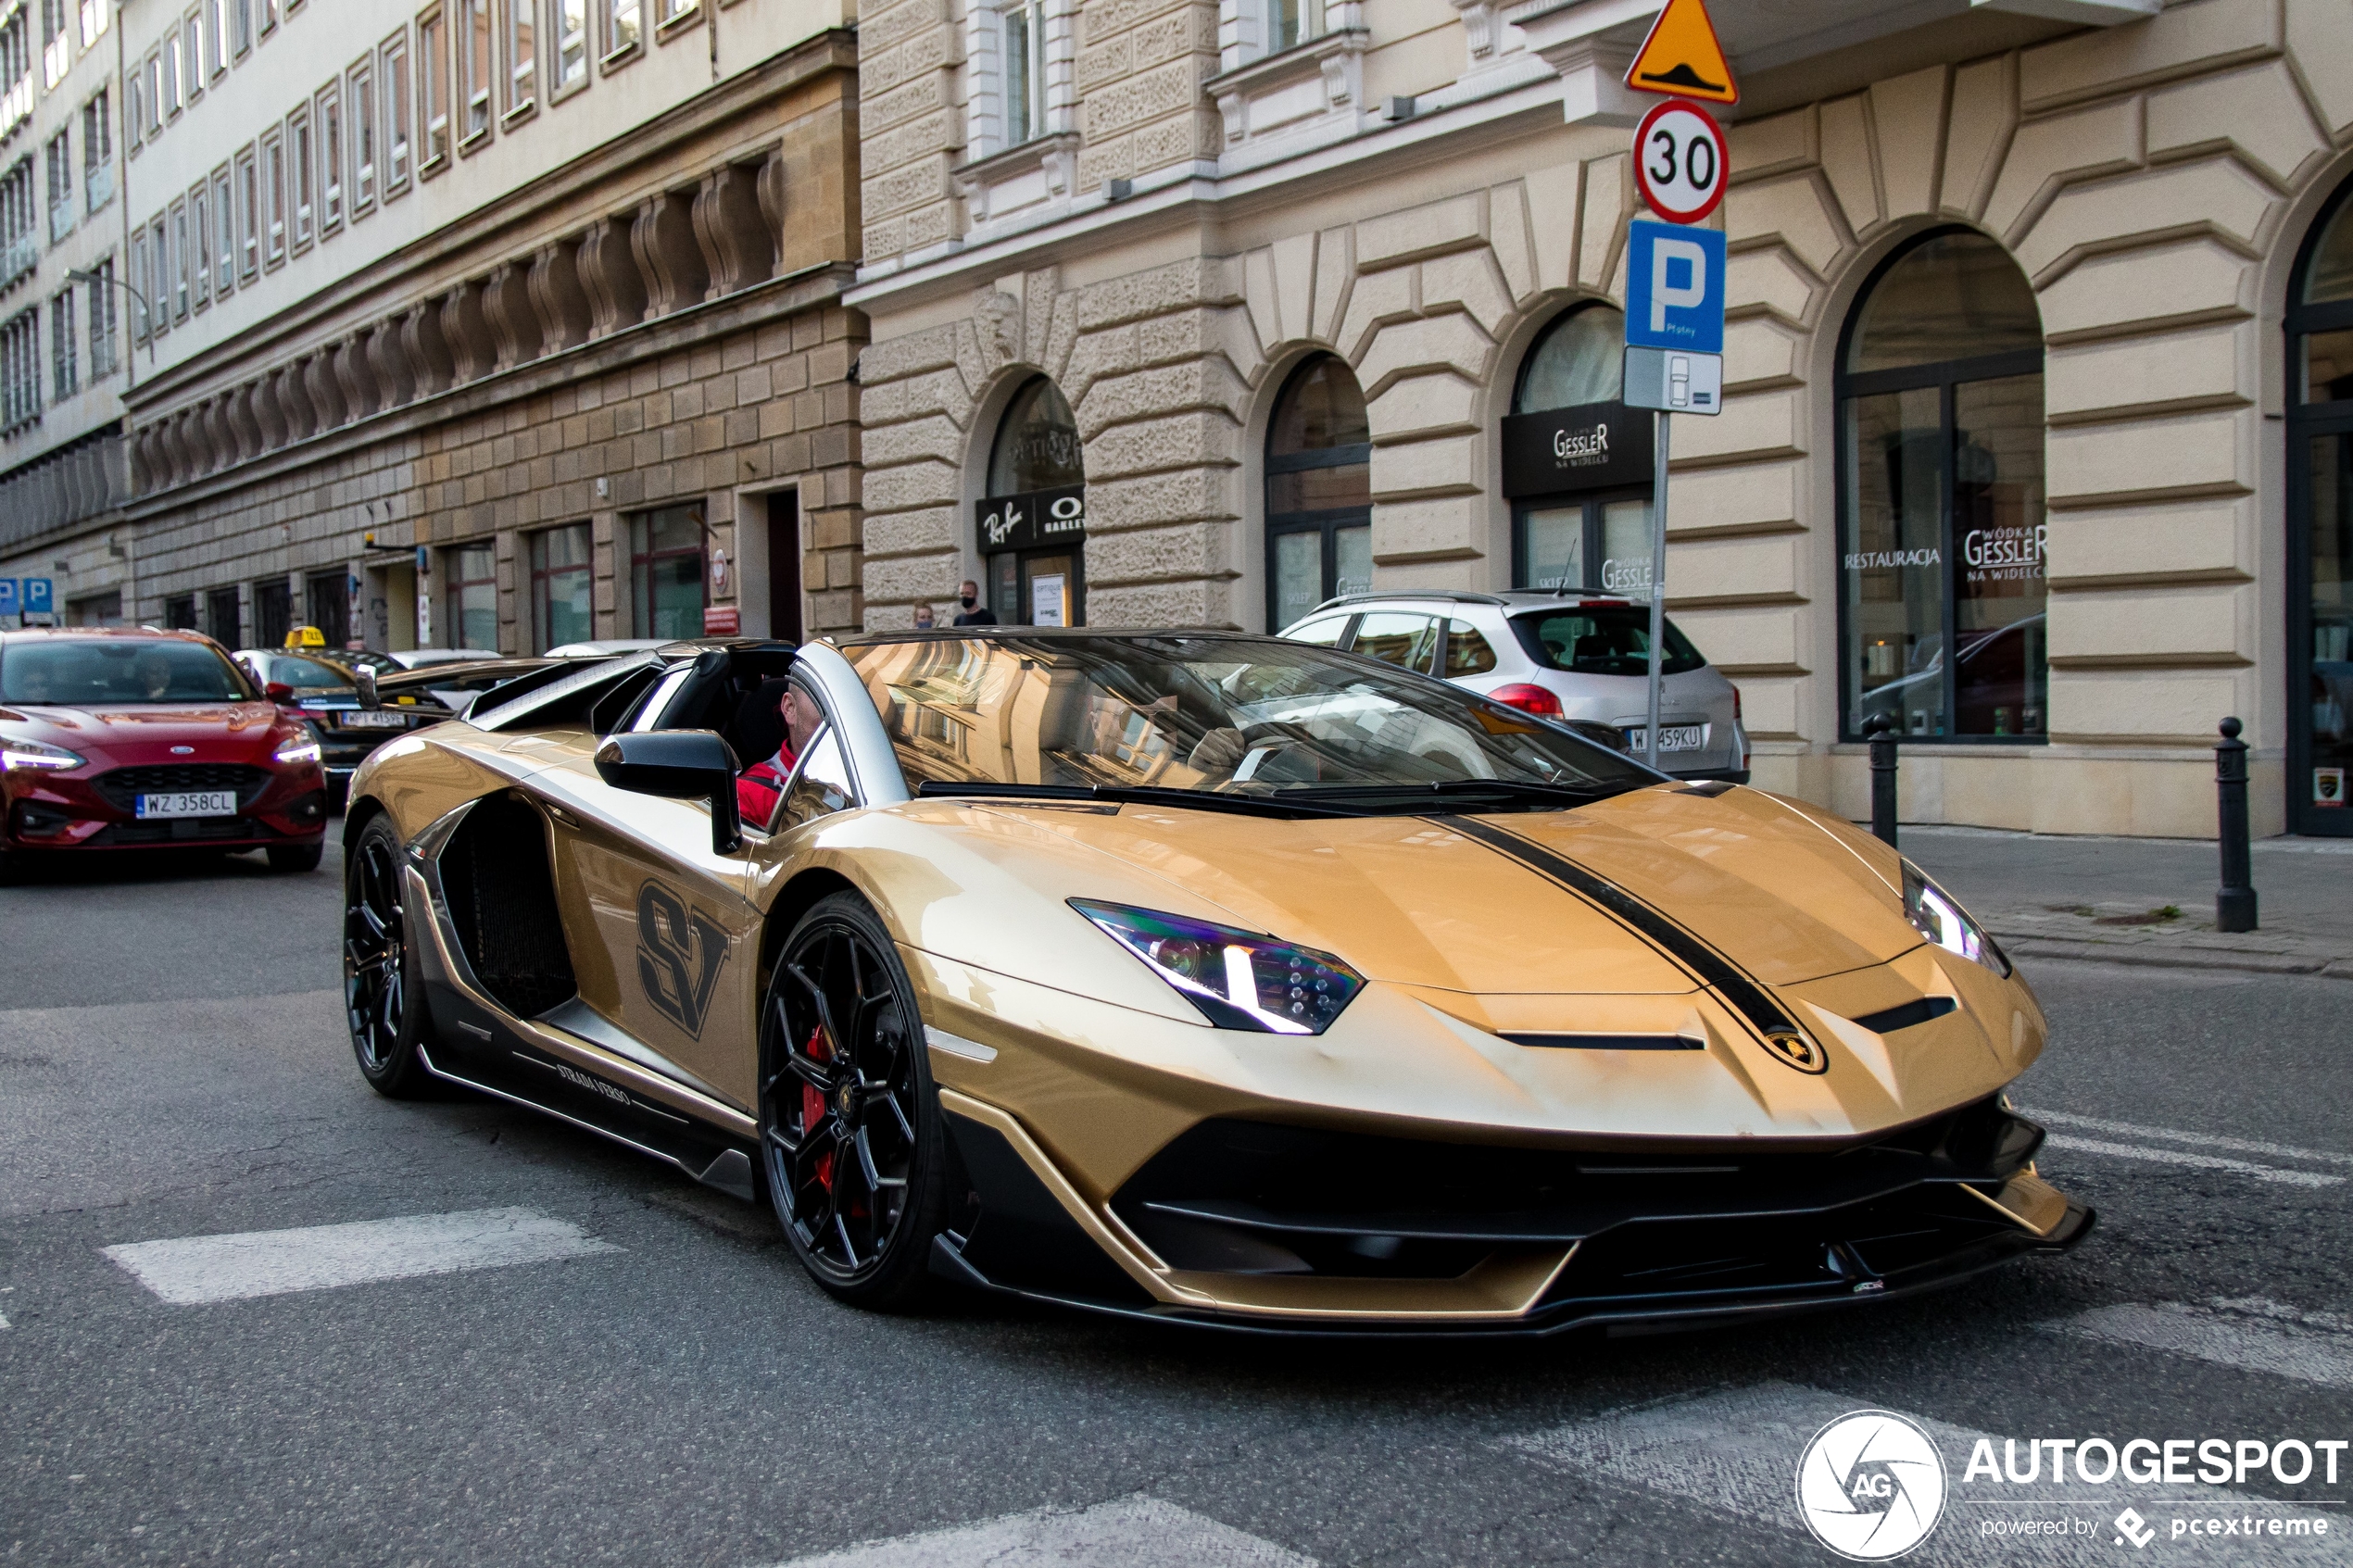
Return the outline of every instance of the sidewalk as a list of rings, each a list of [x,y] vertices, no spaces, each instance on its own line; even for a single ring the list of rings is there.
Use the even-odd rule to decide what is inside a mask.
[[[2213,929],[2220,861],[2214,841],[2045,836],[1983,829],[1906,825],[1899,830],[1899,847],[1944,886],[2016,956],[2100,960],[2108,961],[2353,978],[2353,841],[2284,838],[2259,841],[2252,847],[2253,879],[2259,897],[2259,930],[2227,935]]]

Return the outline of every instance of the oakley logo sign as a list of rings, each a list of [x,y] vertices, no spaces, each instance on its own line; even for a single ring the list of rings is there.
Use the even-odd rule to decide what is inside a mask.
[[[640,939],[636,956],[640,981],[648,1001],[656,1010],[698,1039],[728,950],[724,931],[662,884],[648,880],[640,889],[637,907]]]

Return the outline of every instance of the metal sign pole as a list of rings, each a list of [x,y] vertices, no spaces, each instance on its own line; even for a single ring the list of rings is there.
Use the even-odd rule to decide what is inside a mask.
[[[1651,766],[1663,771],[1660,734],[1663,664],[1664,613],[1670,414],[1663,410],[1655,412],[1654,494],[1652,507],[1654,528],[1647,681],[1647,759]]]

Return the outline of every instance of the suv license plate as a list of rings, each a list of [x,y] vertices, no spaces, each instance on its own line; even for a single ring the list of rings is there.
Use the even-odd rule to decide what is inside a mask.
[[[1678,751],[1696,751],[1702,749],[1703,726],[1698,725],[1660,726],[1660,754]],[[1647,750],[1648,733],[1647,726],[1634,726],[1626,730],[1629,750],[1641,752]]]
[[[235,791],[220,791],[181,792],[139,795],[135,801],[135,816],[142,820],[188,818],[234,815],[237,808]]]
[[[349,729],[399,729],[407,727],[408,715],[393,710],[379,710],[359,709],[339,713],[337,721],[340,727]]]

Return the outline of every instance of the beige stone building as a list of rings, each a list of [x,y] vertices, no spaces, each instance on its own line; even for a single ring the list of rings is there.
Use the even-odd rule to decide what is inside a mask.
[[[65,619],[195,625],[232,646],[276,646],[292,625],[317,624],[332,645],[527,651],[590,638],[699,634],[708,627],[796,635],[860,623],[854,366],[863,324],[841,301],[856,250],[854,32],[835,0],[395,0],[321,8],[317,0],[133,0],[122,9],[126,223],[119,244],[136,382],[123,397],[132,495],[108,516],[22,519],[6,530],[0,576],[50,576]]]
[[[2258,831],[2350,832],[2347,557],[2353,546],[2352,222],[2334,224],[2353,159],[2353,14],[2341,0],[1716,1],[1713,10],[1744,95],[1730,118],[1730,318],[1723,414],[1674,421],[1667,597],[1677,621],[1742,687],[1758,784],[1864,811],[1863,721],[1884,712],[1904,731],[1906,818],[2072,833],[2210,834],[2215,724],[2239,714],[2254,746]],[[1531,477],[1523,447],[1612,419],[1637,98],[1618,83],[1658,0],[888,0],[861,18],[863,260],[850,301],[871,322],[862,366],[866,622],[897,626],[973,578],[1004,620],[1277,626],[1335,589],[1576,585],[1646,594],[1647,460]]]

